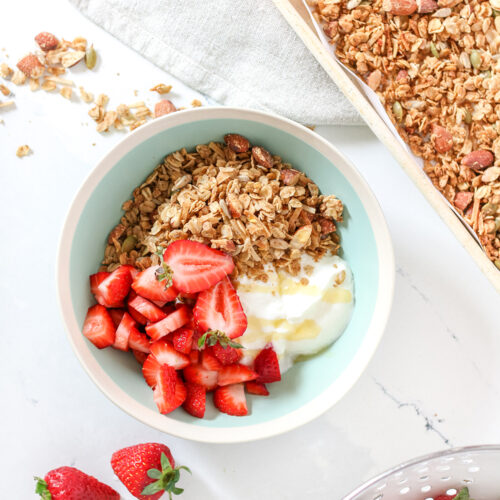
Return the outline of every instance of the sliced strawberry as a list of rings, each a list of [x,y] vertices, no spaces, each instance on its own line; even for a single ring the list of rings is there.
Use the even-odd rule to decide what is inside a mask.
[[[210,371],[205,369],[200,365],[195,365],[193,364],[188,366],[183,369],[184,379],[188,382],[199,384],[203,386],[208,391],[215,389],[217,386],[218,372],[214,371]]]
[[[165,288],[165,281],[157,281],[156,271],[159,266],[151,266],[137,275],[132,284],[132,287],[137,294],[152,301],[161,301],[165,303],[175,300],[178,294],[177,290],[172,286],[168,288]]]
[[[185,326],[173,332],[172,337],[172,342],[175,349],[182,353],[187,354],[191,353],[192,346],[192,342],[194,331]]]
[[[259,382],[253,381],[247,381],[245,384],[246,391],[251,394],[257,395],[268,396],[269,392],[266,387],[265,384]]]
[[[243,384],[239,383],[240,384],[229,385],[217,388],[214,393],[214,404],[221,412],[235,416],[244,416],[248,414],[248,410],[246,400]]]
[[[108,309],[108,313],[109,313],[116,327],[119,325],[125,312],[123,309]]]
[[[214,356],[210,350],[204,349],[201,354],[201,363],[204,369],[214,371],[220,371],[223,367],[219,360]]]
[[[237,364],[233,365],[222,366],[224,367],[219,371],[218,386],[224,386],[254,380],[257,378],[258,374],[245,365]]]
[[[128,295],[132,281],[132,278],[129,266],[120,266],[115,270],[100,283],[97,289],[98,294],[110,307],[120,307],[123,303],[124,298]]]
[[[200,330],[204,332],[210,330],[218,330],[222,332],[232,339],[241,336],[245,331],[247,327],[247,319],[240,302],[239,298],[228,277],[224,277],[223,279],[209,289],[199,294],[196,304],[193,311],[195,320]]]
[[[208,348],[214,355],[223,365],[227,365],[234,364],[239,362],[243,355],[241,349],[237,349],[230,346],[223,347],[218,343],[213,346]]]
[[[189,358],[175,349],[171,343],[166,340],[162,339],[151,344],[150,347],[151,352],[160,364],[165,364],[177,370],[184,368],[190,364]]]
[[[113,345],[114,348],[124,351],[128,351],[129,345],[129,338],[131,335],[132,330],[136,330],[136,324],[132,317],[126,312],[122,314],[122,318],[116,330],[115,341]]]
[[[146,327],[146,332],[153,340],[157,340],[185,325],[190,320],[190,314],[189,310],[186,306],[182,306],[170,314],[160,321]]]
[[[132,352],[134,356],[138,363],[142,366],[148,356],[148,354],[144,353],[144,352],[132,349]]]
[[[154,390],[154,399],[161,414],[165,414],[170,413],[181,405],[185,401],[187,393],[185,386],[175,370],[169,366],[163,365],[160,370],[158,375],[157,384]]]
[[[128,342],[129,347],[134,350],[142,352],[146,354],[150,353],[150,341],[146,334],[145,334],[136,329],[138,328],[133,328],[130,334]]]
[[[194,332],[192,340],[192,350],[200,350],[200,347],[198,346],[198,342],[200,338],[202,335],[202,333],[196,329],[194,329]]]
[[[266,383],[270,383],[280,381],[281,377],[278,358],[272,347],[267,347],[260,352],[255,359],[254,364],[254,370],[258,375],[257,382]]]
[[[145,325],[148,323],[148,319],[144,316],[131,307],[128,306],[128,303],[132,301],[137,295],[133,289],[131,289],[127,301],[127,308],[129,313],[137,323],[141,325]]]
[[[138,269],[131,265],[124,265],[121,267],[124,267],[128,269],[131,275],[132,281],[133,282],[136,278],[136,277],[140,272]]]
[[[98,295],[98,286],[112,273],[104,271],[103,271],[90,275],[89,277],[91,293],[94,295]]]
[[[159,321],[166,317],[165,313],[158,307],[151,302],[138,295],[135,296],[135,297],[128,301],[128,307],[133,309],[140,314],[145,317],[149,321],[154,323]]]
[[[188,356],[191,364],[198,364],[199,362],[199,351],[195,350],[192,350],[189,354]]]
[[[177,240],[170,244],[165,251],[163,256],[165,263],[169,266],[173,273],[173,284],[179,292],[186,293],[195,293],[208,289],[234,270],[234,265],[232,257],[220,251],[212,249],[206,245],[198,242],[186,240]]]
[[[205,388],[201,385],[192,383],[186,383],[187,396],[183,404],[183,408],[190,414],[198,418],[202,418],[204,417],[206,402],[206,392]]]
[[[115,340],[115,326],[106,308],[99,304],[97,304],[89,308],[85,319],[82,331],[83,335],[89,339],[94,345],[100,349],[107,347],[113,344]]]
[[[179,297],[190,300],[194,300],[194,302],[197,298],[198,293],[181,293],[180,292]]]
[[[144,362],[142,368],[142,372],[145,379],[148,385],[153,388],[156,386],[157,380],[158,375],[162,365],[158,362],[153,354],[149,354]]]

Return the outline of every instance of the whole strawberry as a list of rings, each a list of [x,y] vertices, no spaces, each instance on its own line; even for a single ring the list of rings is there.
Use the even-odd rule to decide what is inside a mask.
[[[157,500],[167,491],[171,500],[172,494],[179,495],[184,490],[175,486],[180,477],[180,470],[184,469],[191,472],[186,466],[175,467],[175,462],[168,447],[158,443],[145,443],[124,448],[114,453],[111,459],[111,465],[115,473],[132,495],[136,498],[144,500]]]
[[[44,479],[36,478],[37,482],[35,492],[39,494],[43,500],[119,500],[120,496],[115,490],[91,476],[75,468],[65,466],[53,470],[47,473]]]

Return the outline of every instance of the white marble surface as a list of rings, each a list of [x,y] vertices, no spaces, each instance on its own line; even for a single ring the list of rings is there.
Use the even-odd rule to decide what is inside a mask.
[[[3,494],[18,499],[34,498],[32,477],[59,465],[74,465],[106,481],[127,498],[131,497],[114,477],[108,462],[113,450],[137,442],[160,441],[169,445],[178,461],[192,467],[193,476],[182,481],[186,499],[336,499],[367,478],[409,457],[455,445],[500,442],[500,323],[498,295],[382,145],[367,128],[322,128],[317,131],[352,159],[372,187],[386,215],[394,243],[397,267],[395,301],[385,336],[364,375],[343,400],[318,420],[283,436],[249,444],[217,446],[184,441],[160,433],[141,424],[119,410],[99,392],[78,363],[68,344],[56,302],[54,275],[57,242],[65,213],[79,185],[99,158],[123,137],[120,133],[100,137],[86,114],[87,106],[78,102],[70,103],[57,96],[15,87],[16,110],[0,111],[0,170],[2,229],[0,299],[0,349],[2,360],[0,367],[0,465]],[[197,96],[84,19],[63,0],[53,0],[50,9],[35,0],[3,3],[0,60],[12,63],[32,46],[32,36],[44,29],[69,38],[82,34],[93,41],[102,57],[98,70],[91,74],[76,70],[74,77],[92,91],[109,93],[119,102],[133,102],[133,89],[144,91],[160,81],[174,85],[172,99],[179,105],[187,105]],[[30,144],[35,154],[21,160],[14,153],[20,144]]]

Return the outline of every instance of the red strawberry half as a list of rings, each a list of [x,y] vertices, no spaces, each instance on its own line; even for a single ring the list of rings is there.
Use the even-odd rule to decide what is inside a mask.
[[[186,385],[187,394],[186,399],[183,404],[183,408],[190,414],[198,418],[202,418],[204,417],[206,402],[206,392],[205,388],[201,385],[187,382]]]
[[[99,304],[97,304],[89,308],[85,319],[82,332],[84,336],[88,338],[94,345],[100,349],[107,347],[113,344],[115,340],[115,326],[106,308]]]
[[[177,488],[175,484],[179,477],[179,471],[184,468],[190,472],[188,468],[183,466],[176,468],[174,460],[168,447],[158,443],[145,443],[124,448],[114,453],[111,459],[111,466],[116,475],[134,497],[143,500],[158,500],[166,492],[170,493],[179,494],[183,491]],[[86,500],[95,500],[89,496]],[[113,500],[110,496],[109,500]]]
[[[219,372],[218,383],[219,386],[223,386],[245,382],[251,380],[255,380],[258,375],[252,370],[248,366],[237,364],[231,365],[223,366]]]
[[[122,318],[116,330],[115,341],[113,347],[120,350],[127,351],[129,347],[129,338],[133,329],[136,329],[135,322],[129,314],[125,312],[122,316]]]
[[[194,332],[192,329],[186,327],[182,327],[172,333],[172,342],[175,349],[185,354],[189,354],[191,351]]]
[[[254,364],[254,370],[258,375],[257,382],[266,383],[270,383],[280,381],[281,377],[278,359],[276,354],[272,347],[267,347],[260,352],[255,359]]]
[[[237,349],[230,346],[221,347],[220,343],[216,343],[213,347],[206,348],[212,351],[215,357],[224,365],[228,365],[237,363],[241,359],[243,355],[241,349]]]
[[[144,353],[144,352],[132,349],[132,352],[134,356],[138,363],[142,366],[146,360],[148,356],[148,354]]]
[[[213,330],[223,332],[230,339],[241,336],[245,331],[247,327],[247,319],[236,292],[227,276],[209,289],[199,294],[193,313],[196,323],[201,331]]]
[[[214,404],[221,412],[235,416],[244,416],[248,414],[248,410],[246,400],[243,384],[236,384],[232,385],[229,385],[217,388],[214,393]]]
[[[165,281],[157,281],[156,271],[159,266],[151,266],[137,275],[132,284],[132,287],[137,294],[152,301],[169,302],[175,300],[178,294],[177,290],[173,287],[165,288]]]
[[[197,364],[192,364],[184,368],[183,373],[184,377],[187,382],[195,383],[201,385],[208,391],[215,389],[217,386],[218,372],[204,369],[201,365]]]
[[[147,319],[149,321],[154,323],[159,321],[166,317],[165,313],[157,306],[151,302],[138,295],[129,300],[128,303],[129,310],[131,308]]]
[[[173,284],[176,289],[183,293],[196,293],[207,289],[232,272],[234,268],[232,257],[220,251],[212,249],[206,245],[198,242],[186,240],[179,240],[170,244],[165,251],[163,256],[164,261],[173,272]]]
[[[102,281],[97,288],[98,295],[105,301],[108,307],[120,307],[123,303],[124,298],[128,295],[132,281],[132,278],[129,266],[120,266]]]
[[[153,340],[157,340],[185,325],[189,321],[190,317],[189,309],[185,306],[181,306],[176,310],[160,321],[146,327],[146,332]]]
[[[167,414],[173,411],[181,405],[186,398],[186,388],[175,369],[166,365],[162,365],[159,372],[156,386],[153,393],[154,400],[161,414]]]
[[[53,470],[47,473],[44,479],[36,478],[37,483],[35,492],[40,495],[43,500],[74,500],[81,499],[104,500],[119,500],[120,496],[115,490],[91,476],[73,467],[64,466]]]
[[[168,365],[176,370],[182,369],[183,368],[190,364],[189,357],[176,350],[171,343],[163,339],[150,344],[150,350],[160,364]]]
[[[207,347],[201,353],[201,363],[204,369],[208,370],[217,371],[222,370],[223,366],[217,358],[213,354]]]
[[[265,384],[259,382],[253,381],[249,381],[245,383],[245,388],[248,393],[256,395],[268,396],[269,392],[266,387]]]
[[[116,327],[118,327],[120,323],[125,312],[123,309],[108,309],[108,313],[109,313]]]
[[[129,347],[135,351],[139,351],[146,354],[150,352],[150,342],[149,337],[135,328],[130,332],[129,340],[128,338]]]
[[[149,386],[153,388],[156,387],[160,371],[162,365],[158,362],[156,358],[153,354],[149,354],[145,360],[142,367],[142,371],[144,378]]]

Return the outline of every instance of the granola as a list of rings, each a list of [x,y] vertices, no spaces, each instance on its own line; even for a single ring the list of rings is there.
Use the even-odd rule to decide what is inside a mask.
[[[296,276],[301,269],[300,258],[304,252],[317,259],[328,253],[337,254],[340,241],[335,224],[342,221],[343,204],[335,195],[321,195],[318,186],[304,174],[257,145],[252,148],[248,140],[237,134],[227,134],[225,144],[214,142],[198,145],[191,153],[184,148],[169,155],[155,169],[143,184],[133,191],[133,198],[123,203],[124,214],[119,223],[110,233],[101,269],[110,271],[122,264],[129,264],[144,269],[160,261],[155,251],[178,239],[189,239],[201,242],[232,255],[236,264],[234,277],[243,274],[266,281],[265,265],[270,263]],[[266,165],[259,161],[260,157],[266,157]]]
[[[399,133],[415,154],[424,160],[424,169],[434,184],[464,217],[477,234],[489,258],[500,268],[500,12],[499,0],[436,0],[312,0],[316,17],[335,46],[338,59],[353,70],[376,92]]]

